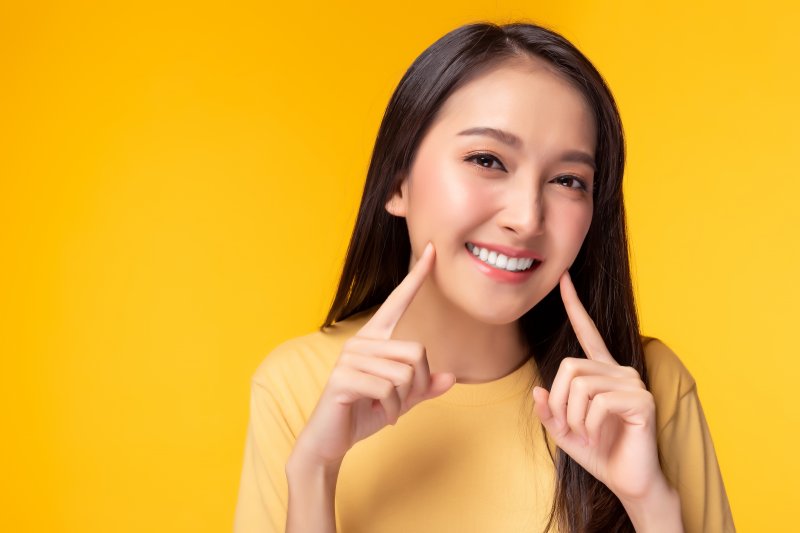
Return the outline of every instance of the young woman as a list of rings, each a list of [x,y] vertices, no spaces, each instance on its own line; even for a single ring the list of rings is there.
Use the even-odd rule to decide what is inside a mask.
[[[416,59],[391,97],[377,137],[359,211],[336,297],[320,331],[282,343],[264,361],[253,376],[251,410],[235,527],[236,532],[351,532],[733,531],[733,522],[710,436],[692,377],[664,342],[640,336],[629,267],[622,187],[625,154],[622,127],[612,95],[593,65],[562,36],[534,24],[479,24],[464,25],[441,38]]]

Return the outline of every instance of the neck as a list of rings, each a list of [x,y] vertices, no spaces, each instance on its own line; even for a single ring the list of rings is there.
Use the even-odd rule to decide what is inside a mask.
[[[474,318],[455,306],[440,293],[430,280],[426,280],[396,326],[392,335],[392,339],[411,340],[422,343],[425,348],[431,373],[448,372],[453,373],[459,383],[480,383],[495,380],[505,376],[517,369],[529,358],[517,321],[502,325],[488,324]]]

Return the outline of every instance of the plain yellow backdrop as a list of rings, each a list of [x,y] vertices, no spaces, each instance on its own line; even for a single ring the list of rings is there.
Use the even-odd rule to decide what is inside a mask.
[[[391,91],[413,59],[437,38],[460,24],[479,20],[540,22],[561,32],[587,54],[607,79],[618,100],[626,129],[629,155],[625,185],[637,294],[644,333],[660,337],[680,355],[698,382],[737,524],[741,531],[792,531],[800,463],[796,454],[797,331],[800,207],[798,72],[800,12],[788,3],[702,3],[459,1],[392,4],[142,2],[10,2],[0,6],[0,240],[1,249],[0,396],[2,407],[0,530],[83,532],[230,531],[238,487],[248,413],[249,380],[259,362],[279,341],[317,328],[330,302],[354,219],[375,133]]]

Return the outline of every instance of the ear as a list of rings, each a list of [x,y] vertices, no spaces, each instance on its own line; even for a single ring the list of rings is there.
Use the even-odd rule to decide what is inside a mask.
[[[407,180],[403,179],[399,188],[397,189],[386,203],[384,208],[391,214],[400,217],[405,217],[407,213],[407,203],[408,195]]]

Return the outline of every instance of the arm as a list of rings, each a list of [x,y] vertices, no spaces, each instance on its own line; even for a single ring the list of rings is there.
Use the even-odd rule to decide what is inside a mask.
[[[659,339],[653,339],[644,346],[651,389],[655,397],[658,408],[658,430],[657,439],[661,466],[668,483],[678,493],[684,527],[687,533],[705,533],[734,532],[735,528],[730,507],[713,443],[697,390],[696,382],[675,353]]]
[[[656,532],[677,532],[684,533],[682,520],[680,499],[677,492],[664,479],[664,483],[659,483],[643,499],[630,501],[622,500],[621,501],[637,532],[643,533]]]
[[[267,385],[254,379],[251,383],[250,411],[238,499],[235,511],[234,533],[284,533],[287,514],[288,492],[286,478],[286,463],[294,445],[295,437],[290,421],[299,416],[293,412],[287,412]]]
[[[680,398],[677,410],[660,432],[658,438],[664,472],[671,485],[676,488],[680,498],[684,523],[688,533],[703,532],[731,532],[735,531],[732,515],[710,433],[695,386]]]
[[[286,533],[301,533],[311,531],[322,533],[336,533],[335,512],[334,504],[336,484],[341,463],[332,467],[318,466],[302,457],[297,453],[293,453],[286,465],[286,473],[289,490],[288,511]]]
[[[292,394],[287,391],[279,362],[287,345],[268,356],[265,364],[251,381],[250,411],[238,499],[235,512],[234,533],[302,533],[307,532],[336,533],[334,498],[341,462],[325,467],[319,466],[298,448],[296,435],[305,424],[305,407],[292,400]],[[297,391],[309,386],[296,377],[293,382]]]

